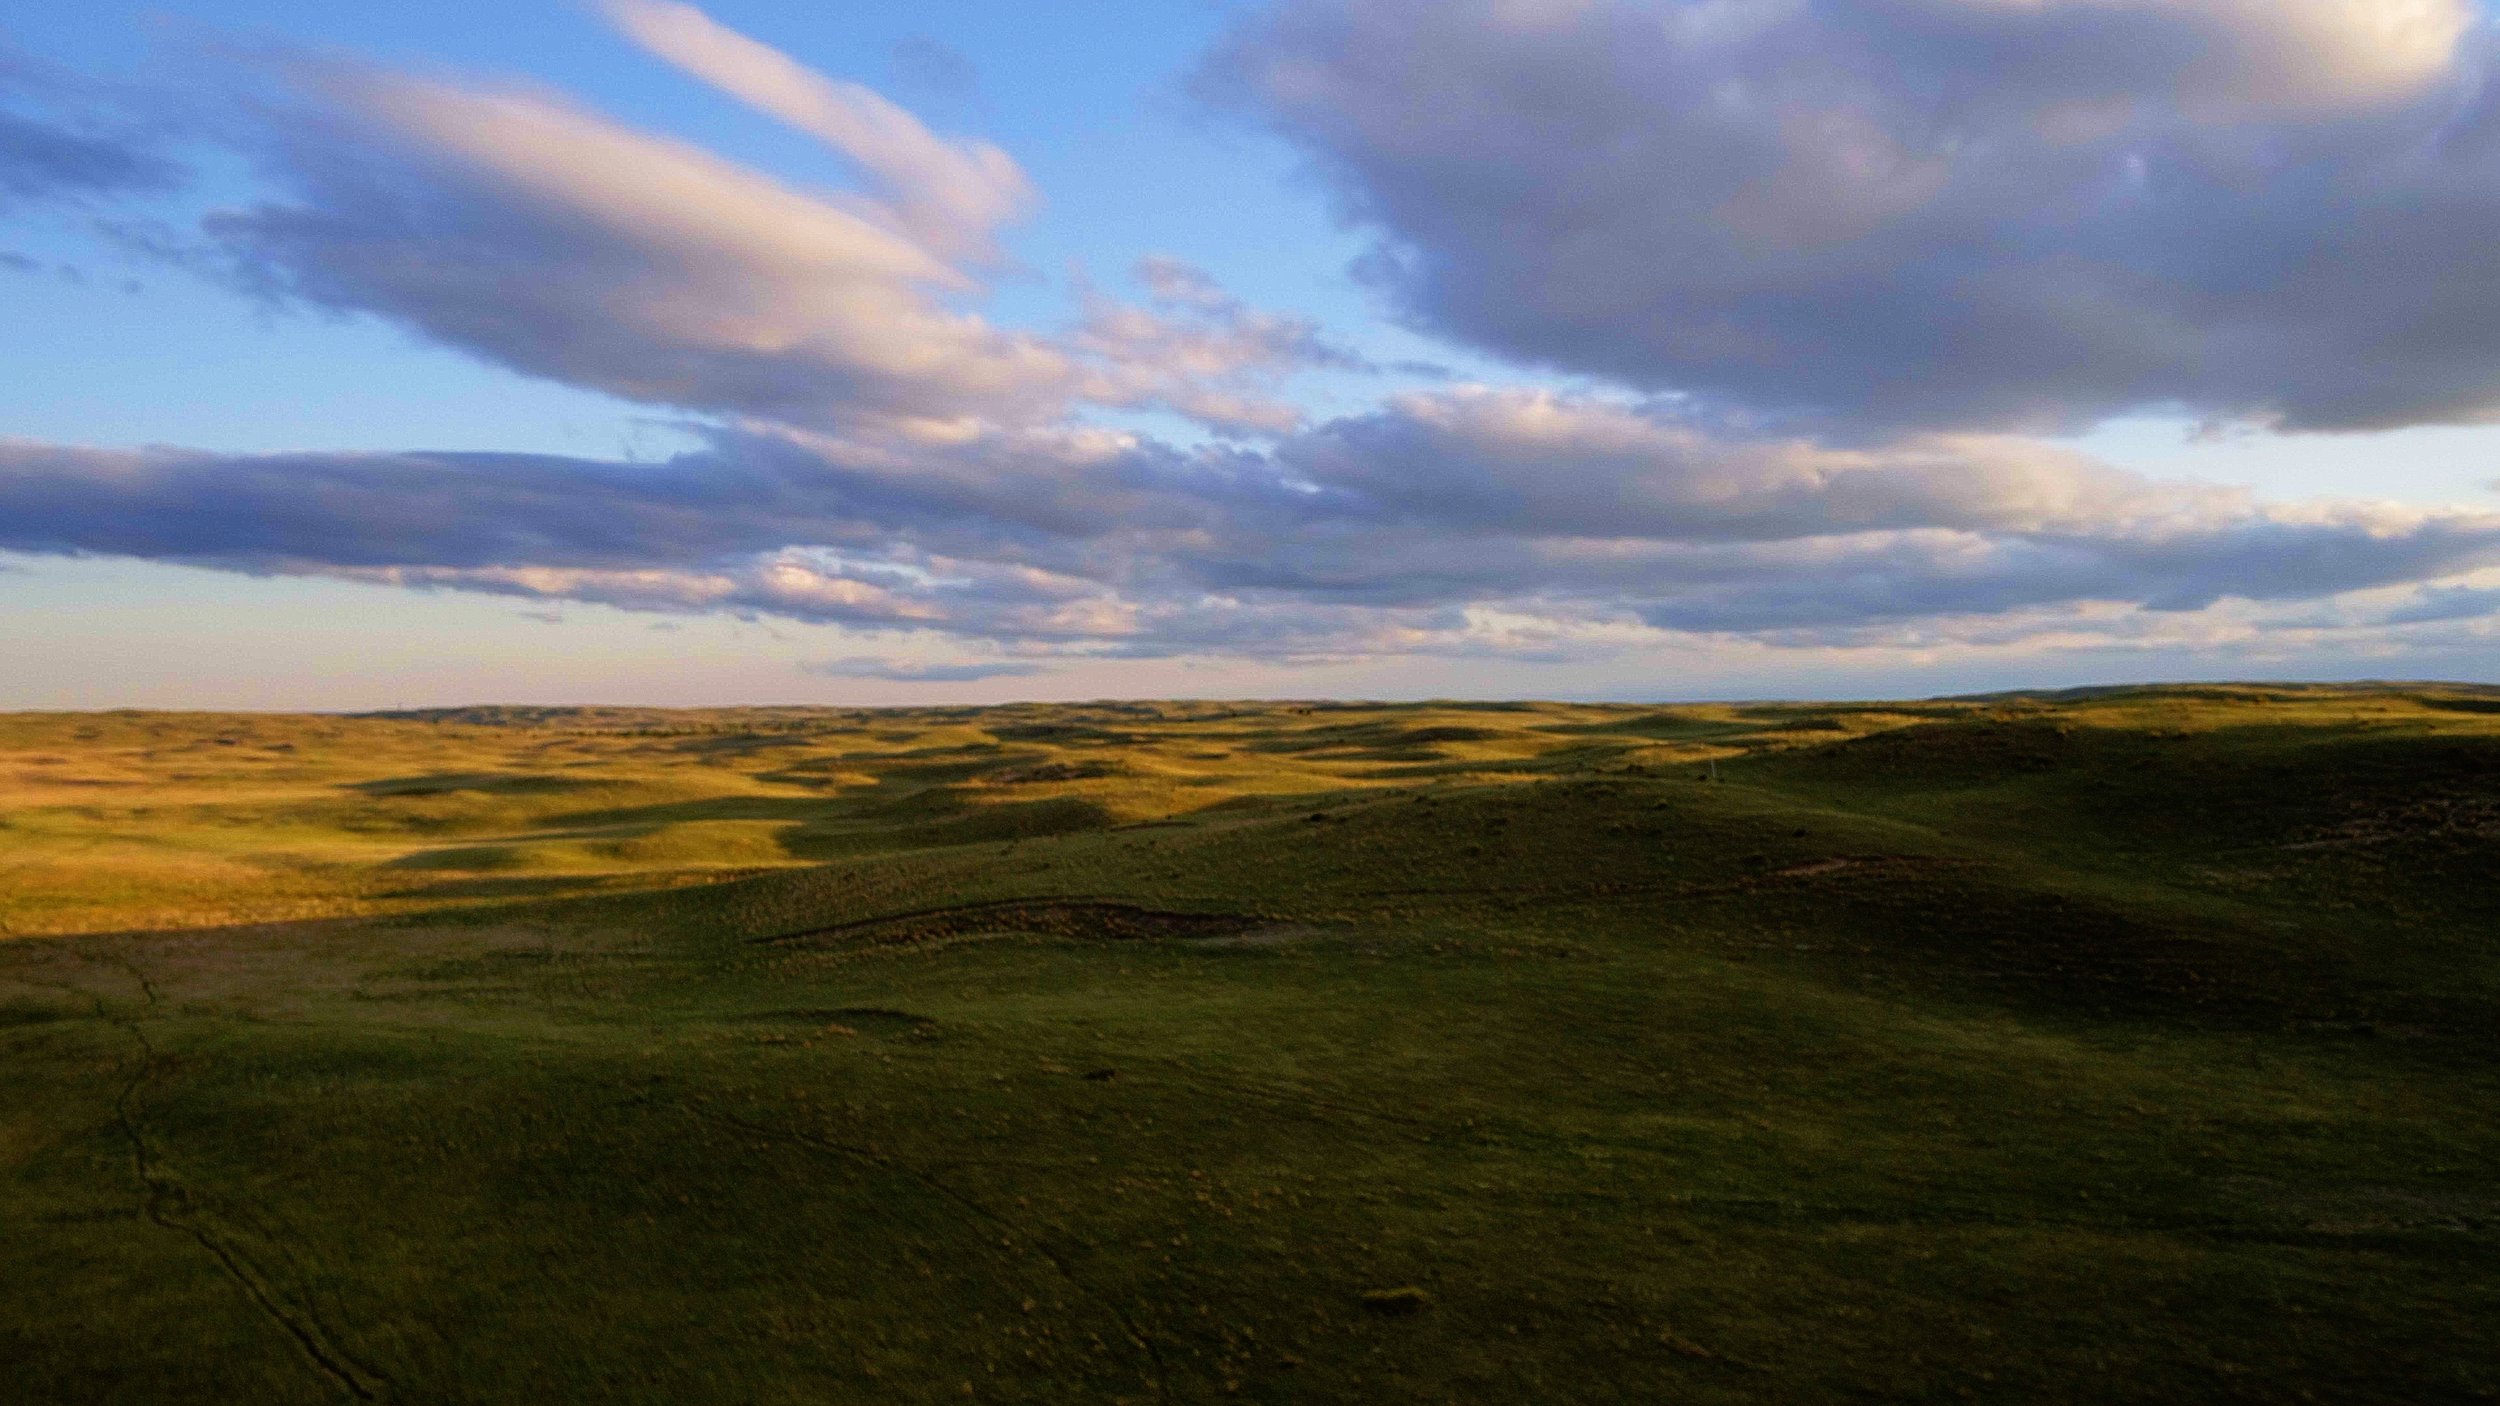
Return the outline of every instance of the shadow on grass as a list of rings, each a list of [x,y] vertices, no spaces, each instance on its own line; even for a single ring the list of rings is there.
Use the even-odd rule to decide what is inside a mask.
[[[346,784],[343,789],[376,798],[412,798],[465,794],[518,796],[556,794],[598,788],[603,782],[542,774],[484,773],[441,773],[409,776]]]

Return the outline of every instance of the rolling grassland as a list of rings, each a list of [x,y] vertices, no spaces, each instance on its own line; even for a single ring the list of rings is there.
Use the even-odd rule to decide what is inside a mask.
[[[2150,689],[1893,704],[1732,706],[1117,704],[860,712],[475,709],[372,717],[0,715],[0,1398],[29,1402],[303,1402],[2446,1402],[2500,1395],[2500,693],[2395,687]]]

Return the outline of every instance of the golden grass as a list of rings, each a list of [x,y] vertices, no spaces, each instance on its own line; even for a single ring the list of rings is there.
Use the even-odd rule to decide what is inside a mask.
[[[679,883],[956,836],[1155,821],[1240,800],[1446,779],[1526,779],[1574,759],[1663,770],[1968,715],[2047,715],[2040,701],[2001,698],[1912,705],[1372,705],[1194,702],[875,711],[800,709],[473,709],[421,715],[361,716],[141,713],[0,715],[0,934],[49,934],[387,913],[578,890]],[[2265,725],[2489,732],[2500,724],[2483,695],[2441,690],[2361,691],[2267,687],[2115,694],[2056,703],[2061,724],[2187,730]]]

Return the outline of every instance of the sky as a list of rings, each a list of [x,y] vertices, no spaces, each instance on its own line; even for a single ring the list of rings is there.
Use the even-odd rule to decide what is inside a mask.
[[[2148,679],[2500,678],[2500,35],[2477,0],[1258,0],[1003,4],[513,0],[496,8],[90,0],[0,15],[0,707],[388,708],[476,703],[883,704],[1122,696],[1711,698],[1897,696]]]

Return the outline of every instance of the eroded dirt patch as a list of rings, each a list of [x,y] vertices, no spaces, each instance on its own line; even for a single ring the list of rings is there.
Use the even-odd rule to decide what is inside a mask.
[[[861,1034],[900,1038],[933,1038],[938,1024],[931,1018],[906,1011],[880,1007],[836,1007],[782,1010],[762,1013],[752,1018],[759,1021],[786,1022],[849,1034]]]

